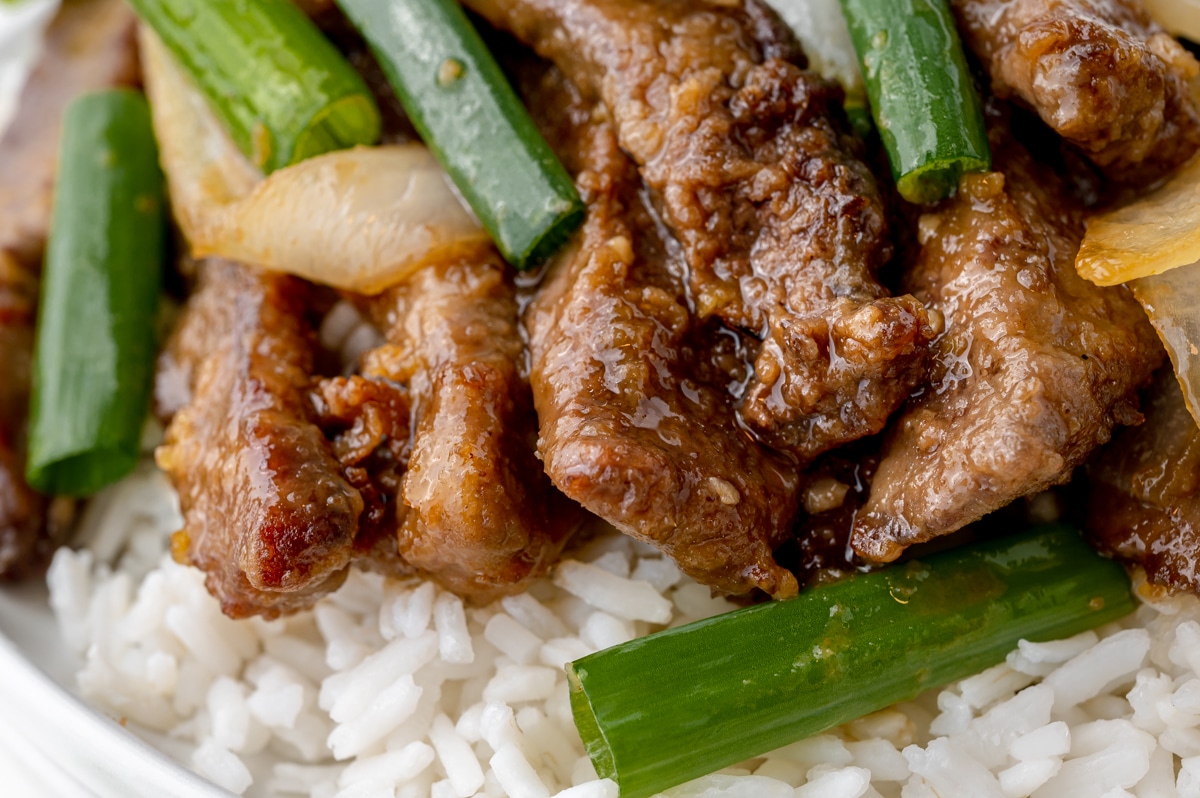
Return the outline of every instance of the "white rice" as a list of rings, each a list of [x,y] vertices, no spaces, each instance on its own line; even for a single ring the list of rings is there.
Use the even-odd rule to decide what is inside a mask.
[[[229,790],[250,796],[437,798],[617,798],[616,784],[597,779],[572,722],[563,664],[602,647],[733,608],[682,576],[660,553],[615,533],[589,542],[527,593],[474,609],[431,583],[390,581],[358,572],[313,611],[275,622],[228,620],[204,589],[202,573],[174,564],[164,552],[166,538],[180,523],[173,493],[161,474],[148,464],[92,505],[84,524],[87,548],[59,551],[49,573],[51,600],[64,639],[82,660],[78,686],[87,698],[138,729],[174,737],[192,751],[185,764]],[[669,791],[670,798],[1091,798],[1200,796],[1200,600],[1189,596],[1144,603],[1133,618],[1067,640],[1036,644],[1023,641],[1006,662],[951,686]]]

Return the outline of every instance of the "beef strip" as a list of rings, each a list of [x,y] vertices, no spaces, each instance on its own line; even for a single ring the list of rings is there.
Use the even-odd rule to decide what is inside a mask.
[[[186,527],[172,538],[175,558],[205,570],[207,586],[232,618],[257,614],[268,618],[305,608],[341,583],[352,557],[364,499],[343,475],[331,446],[312,419],[314,411],[308,395],[315,337],[306,320],[307,284],[292,277],[265,273],[227,261],[202,262],[198,290],[179,327],[180,332],[211,324],[205,351],[193,350],[202,359],[191,364],[191,401],[174,415],[156,458],[178,489]],[[182,358],[178,332],[171,349]]]
[[[894,423],[866,505],[856,518],[851,542],[868,560],[891,561],[908,545],[949,533],[1017,498],[1067,480],[1076,466],[1109,437],[1114,425],[1138,422],[1136,393],[1162,360],[1162,348],[1141,307],[1124,287],[1099,288],[1077,276],[1073,263],[1083,232],[1082,208],[1050,168],[1038,164],[997,125],[990,130],[996,172],[964,176],[957,196],[920,220],[921,252],[905,283],[924,302],[945,314],[947,330],[936,346],[931,382]]]
[[[604,110],[580,99],[556,71],[550,72],[527,100],[539,122],[575,178],[588,209],[582,233],[554,261],[526,314],[532,360],[531,377],[541,430],[539,450],[552,481],[569,496],[626,533],[661,548],[691,577],[726,593],[745,594],[757,588],[781,598],[798,591],[796,578],[773,560],[772,551],[788,537],[796,510],[798,477],[794,464],[762,447],[737,422],[733,400],[725,384],[742,363],[737,351],[704,345],[709,333],[730,344],[738,340],[695,322],[686,305],[677,248],[661,235],[643,198],[635,166],[619,148],[613,127],[603,117]]]
[[[1188,83],[1200,70],[1193,56],[1153,21],[1139,0],[951,0],[967,44],[977,54],[991,78],[993,90],[1001,97],[1016,97],[1033,108],[1048,125],[1079,148],[1112,177],[1125,182],[1147,183],[1164,175],[1188,159],[1200,145],[1200,117]]]
[[[1122,431],[1087,470],[1092,485],[1086,531],[1098,549],[1119,559],[1142,565],[1150,581],[1161,586],[1200,593],[1200,431],[1189,412],[1172,369],[1163,368],[1146,399],[1145,424]]]
[[[61,116],[71,99],[84,92],[136,80],[136,61],[132,45],[133,15],[120,0],[90,0],[65,5],[48,29],[43,55],[22,95],[18,113],[11,127],[0,138],[0,577],[19,577],[42,562],[53,548],[56,536],[54,513],[47,515],[48,501],[31,490],[24,481],[24,434],[27,411],[40,266],[48,230]]]
[[[773,12],[756,0],[687,3],[669,0],[470,0],[466,4],[555,63],[588,99],[606,103],[622,148],[634,159],[686,257],[692,307],[703,318],[714,316],[763,340],[741,410],[744,421],[767,442],[807,459],[850,440],[878,431],[923,375],[925,352],[936,332],[921,305],[910,297],[888,298],[874,275],[889,253],[883,204],[870,171],[857,159],[862,146],[847,132],[839,87],[799,68],[799,48]]]
[[[412,448],[399,509],[399,549],[405,560],[457,593],[482,602],[518,591],[556,562],[567,539],[583,517],[579,510],[552,487],[536,456],[536,423],[528,381],[522,372],[525,355],[514,288],[506,267],[497,259],[431,265],[369,304],[373,316],[390,343],[364,356],[364,373],[408,386],[413,402]]]
[[[347,482],[361,493],[364,505],[353,547],[357,565],[361,567],[395,577],[411,575],[414,568],[400,557],[396,537],[397,500],[410,456],[410,408],[408,392],[388,380],[356,376],[320,380],[312,395],[317,422],[329,440]]]

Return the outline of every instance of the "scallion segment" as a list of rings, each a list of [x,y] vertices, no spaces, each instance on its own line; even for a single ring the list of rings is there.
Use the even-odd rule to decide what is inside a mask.
[[[584,209],[573,182],[538,131],[481,38],[455,0],[338,0],[340,6],[367,40],[417,130],[493,238],[505,260],[520,269],[530,268],[552,255],[582,221]]]
[[[197,0],[130,0],[140,17],[153,28],[191,79],[200,88],[238,146],[256,166],[268,173],[324,152],[375,143],[380,134],[380,113],[363,79],[300,9],[288,0],[228,0],[220,3]]]
[[[840,0],[859,57],[876,126],[886,149],[900,196],[913,203],[932,203],[953,193],[962,174],[990,169],[991,159],[980,100],[971,77],[952,14],[944,0]]]
[[[156,347],[156,320],[166,237],[163,185],[147,103],[141,95],[124,89],[85,96],[69,106],[64,119],[51,230],[43,274],[36,343],[26,479],[32,486],[50,495],[87,496],[131,472],[139,457],[141,432],[149,401]]]
[[[1073,529],[1057,526],[943,553],[806,592],[794,599],[759,605],[667,631],[593,654],[567,666],[574,717],[599,776],[616,780],[623,798],[643,798],[672,786],[766,752],[997,664],[1022,639],[1041,641],[1068,636],[1120,617],[1134,610],[1128,578],[1120,566],[1095,554]]]

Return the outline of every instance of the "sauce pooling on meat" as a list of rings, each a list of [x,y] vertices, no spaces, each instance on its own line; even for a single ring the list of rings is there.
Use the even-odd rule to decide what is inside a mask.
[[[804,61],[793,38],[771,10],[756,0],[740,3],[684,3],[661,0],[473,0],[467,4],[556,64],[585,97],[604,106],[621,147],[637,166],[686,262],[690,307],[702,320],[713,316],[761,341],[739,415],[767,443],[807,460],[841,444],[879,431],[922,376],[927,347],[938,329],[913,297],[889,297],[874,275],[890,254],[882,197],[840,110],[841,89],[792,63]]]
[[[1108,439],[1115,425],[1137,423],[1137,392],[1163,358],[1162,348],[1144,312],[1125,287],[1100,288],[1080,278],[1073,261],[1083,234],[1083,208],[1050,169],[1039,167],[999,120],[994,119],[990,135],[996,172],[964,176],[958,194],[921,219],[921,251],[904,282],[918,297],[945,314],[947,331],[938,341],[928,387],[905,408],[893,424],[867,502],[854,521],[852,545],[868,560],[891,561],[908,545],[952,532],[1013,500],[1068,480],[1074,468]]]

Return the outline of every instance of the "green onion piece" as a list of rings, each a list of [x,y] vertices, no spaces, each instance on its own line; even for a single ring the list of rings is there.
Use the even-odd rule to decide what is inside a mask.
[[[902,198],[921,205],[942,199],[954,192],[962,173],[989,170],[991,159],[981,106],[950,11],[945,0],[912,0],[902,3],[891,0],[840,0],[852,38],[860,60],[875,123],[888,154],[894,178]]]
[[[582,221],[584,209],[572,181],[535,126],[484,43],[455,0],[338,0],[340,6],[367,40],[417,130],[492,237],[504,258],[518,269],[532,268],[555,252]]]
[[[380,113],[363,79],[300,9],[288,0],[130,0],[138,15],[153,28],[195,84],[199,87],[238,146],[257,167],[268,173],[325,152],[374,143],[380,135]]]
[[[138,462],[143,421],[149,404],[156,347],[156,320],[166,237],[163,181],[147,103],[142,96],[124,89],[83,96],[68,107],[64,119],[51,229],[43,275],[35,352],[27,474],[29,484],[50,495],[87,496],[128,474]]]
[[[1130,613],[1134,607],[1124,569],[1092,551],[1073,529],[1057,526],[947,552],[802,593],[794,599],[755,606],[656,634],[594,654],[567,665],[574,718],[599,776],[616,780],[623,798],[643,798],[680,783],[761,754],[995,665],[1022,639],[1041,641],[1069,636]]]

